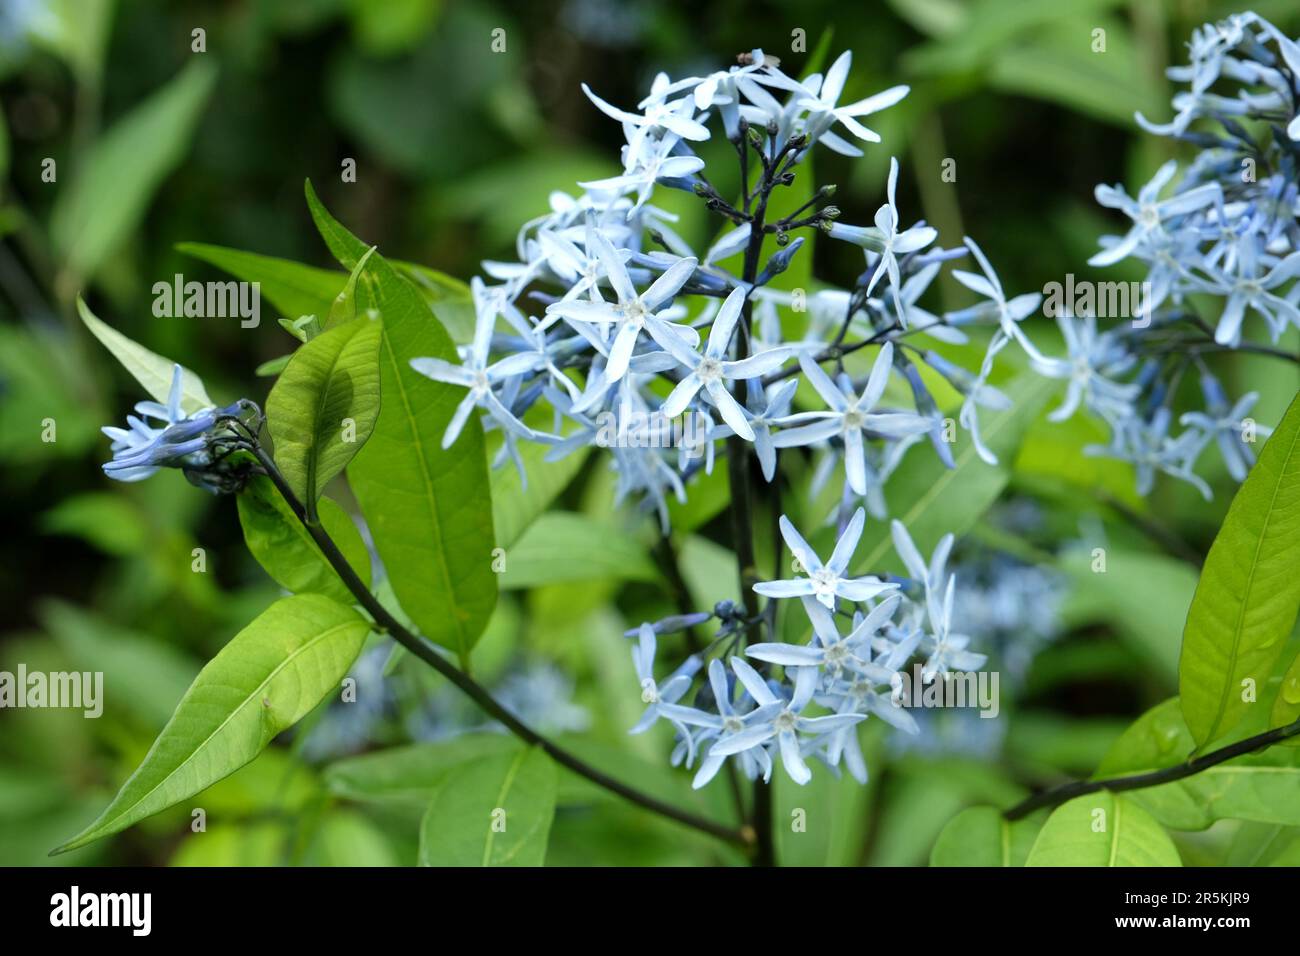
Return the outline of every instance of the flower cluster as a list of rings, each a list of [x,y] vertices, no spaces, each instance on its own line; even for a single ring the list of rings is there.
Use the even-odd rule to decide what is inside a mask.
[[[634,112],[615,106],[584,86],[591,103],[623,127],[622,171],[607,178],[581,183],[581,194],[553,193],[548,213],[523,225],[516,242],[517,262],[485,262],[486,278],[472,281],[477,323],[473,342],[460,347],[460,365],[428,357],[411,361],[420,374],[468,389],[443,441],[453,444],[476,407],[486,427],[504,434],[499,464],[512,457],[522,470],[518,441],[548,443],[552,460],[592,445],[609,446],[619,497],[635,498],[667,527],[669,498],[685,499],[695,474],[712,470],[719,442],[750,442],[768,482],[774,478],[779,450],[802,446],[822,458],[822,475],[843,474],[842,517],[862,503],[877,517],[886,515],[880,488],[908,448],[927,437],[940,457],[951,464],[951,435],[917,365],[928,365],[966,397],[959,416],[984,458],[996,460],[980,439],[977,407],[1006,408],[1007,398],[987,383],[994,356],[1012,340],[1037,355],[1017,324],[1038,307],[1038,294],[1007,297],[989,261],[969,238],[953,250],[936,246],[937,232],[923,222],[906,225],[896,201],[897,163],[891,161],[885,199],[870,226],[845,225],[837,208],[825,204],[835,188],[822,186],[798,211],[777,220],[766,217],[768,196],[806,173],[805,159],[817,143],[846,156],[862,155],[855,143],[880,141],[860,120],[903,99],[903,86],[841,105],[852,56],[844,52],[825,73],[795,80],[757,49],[735,66],[708,76],[674,80],[660,73]],[[779,290],[770,285],[805,250],[800,228],[861,247],[865,270],[849,289]],[[727,225],[711,247],[698,252],[674,229],[675,217],[653,204],[657,189],[695,192]],[[983,301],[960,311],[938,316],[918,304],[945,262],[973,254],[981,271],[953,273]],[[733,204],[716,191],[695,148],[719,127],[734,147],[741,172],[741,198]],[[934,352],[935,344],[967,341],[962,327],[980,322],[994,327],[986,361],[979,370],[964,370]],[[800,403],[799,378],[811,384],[817,400]],[[673,422],[685,418],[694,441],[680,441]],[[778,247],[764,262],[765,239]]]
[[[1125,235],[1105,237],[1089,265],[1104,267],[1129,259],[1140,264],[1146,275],[1132,325],[1099,332],[1094,317],[1057,314],[1069,355],[1034,361],[1040,373],[1070,382],[1067,401],[1053,416],[1065,420],[1082,404],[1105,421],[1112,432],[1109,445],[1088,450],[1134,463],[1140,492],[1146,495],[1159,471],[1192,483],[1208,499],[1211,489],[1193,470],[1207,446],[1217,443],[1230,476],[1242,481],[1255,457],[1252,445],[1270,432],[1247,417],[1259,395],[1253,391],[1232,402],[1205,358],[1215,353],[1240,349],[1270,352],[1269,346],[1247,341],[1247,334],[1265,333],[1274,345],[1288,328],[1300,325],[1300,244],[1298,170],[1300,155],[1300,46],[1258,15],[1248,12],[1196,30],[1188,46],[1191,63],[1168,70],[1170,78],[1188,87],[1173,96],[1174,118],[1157,124],[1138,113],[1137,122],[1148,132],[1195,145],[1200,151],[1167,195],[1161,198],[1179,171],[1172,159],[1133,197],[1120,186],[1097,186],[1096,200],[1131,220]],[[1186,371],[1199,372],[1203,410],[1181,414],[1175,435],[1173,406]]]
[[[902,730],[917,733],[917,722],[905,707],[903,669],[910,661],[923,659],[923,679],[981,668],[987,658],[966,649],[970,638],[953,630],[954,575],[946,569],[953,538],[946,535],[926,563],[901,523],[892,522],[893,542],[908,571],[906,579],[855,575],[850,571],[867,516],[858,509],[839,537],[831,555],[824,563],[785,516],[780,519],[781,535],[803,573],[791,579],[757,583],[753,590],[775,600],[798,600],[811,626],[811,641],[801,645],[778,642],[750,643],[723,665],[727,650],[739,646],[740,632],[725,625],[713,645],[721,648],[688,706],[683,703],[701,668],[701,658],[693,655],[661,684],[653,677],[657,634],[692,622],[685,619],[642,625],[632,655],[648,709],[632,731],[639,734],[663,718],[674,727],[677,741],[672,762],[699,766],[693,784],[698,788],[709,782],[731,756],[745,777],[769,779],[778,758],[791,779],[802,785],[810,781],[809,757],[837,770],[842,762],[853,777],[864,783],[868,776],[855,725],[873,715]],[[782,669],[781,681],[770,675],[775,666]],[[763,676],[751,661],[770,671]]]
[[[167,404],[144,400],[135,405],[136,414],[127,416],[128,428],[105,426],[101,431],[112,440],[113,459],[102,466],[105,474],[116,481],[133,482],[148,478],[164,467],[180,468],[191,482],[214,493],[231,493],[241,488],[247,475],[244,464],[229,457],[247,444],[237,428],[245,417],[260,415],[252,402],[241,401],[224,408],[208,407],[187,415],[183,410],[183,368],[178,364],[174,366]]]
[[[782,218],[768,217],[769,197],[808,173],[806,159],[817,144],[843,155],[862,156],[857,144],[880,141],[860,120],[901,100],[909,90],[900,86],[842,105],[852,57],[846,51],[822,74],[794,80],[758,49],[727,70],[678,80],[660,74],[634,112],[582,88],[595,107],[623,126],[622,170],[611,177],[579,184],[581,195],[552,194],[549,213],[525,224],[517,236],[517,262],[485,262],[486,279],[472,281],[477,323],[473,341],[460,349],[461,365],[420,357],[411,366],[430,378],[468,389],[443,439],[452,445],[477,407],[486,427],[503,433],[500,463],[519,458],[519,440],[547,443],[551,460],[593,445],[609,448],[618,498],[636,498],[668,531],[668,498],[685,501],[692,481],[712,469],[720,446],[731,463],[753,452],[766,482],[775,481],[781,452],[798,447],[818,458],[812,492],[843,476],[832,519],[844,529],[833,556],[823,565],[787,519],[780,530],[807,575],[754,587],[767,601],[800,598],[812,626],[812,643],[796,646],[756,638],[777,616],[754,614],[755,602],[722,602],[709,614],[641,626],[633,657],[647,710],[633,733],[667,719],[678,731],[674,763],[699,764],[696,786],[711,780],[730,756],[749,778],[770,777],[775,756],[799,784],[809,780],[808,757],[867,776],[854,726],[871,714],[910,731],[915,722],[900,704],[899,669],[920,653],[926,678],[983,664],[953,627],[954,579],[944,571],[950,536],[927,567],[899,524],[894,541],[912,576],[906,581],[851,576],[848,566],[868,512],[885,518],[884,483],[910,448],[925,439],[950,468],[952,435],[920,369],[925,365],[964,397],[958,419],[983,459],[997,461],[980,437],[978,408],[1006,409],[1009,398],[988,383],[995,358],[1010,342],[1041,359],[1019,324],[1038,309],[1040,294],[1009,295],[979,246],[967,237],[955,249],[940,248],[936,229],[904,219],[897,202],[898,163],[891,159],[884,198],[870,225],[849,225],[832,204],[833,185],[808,190],[804,205]],[[864,269],[850,288],[778,290],[772,283],[805,251],[803,229],[861,249]],[[726,222],[712,246],[697,252],[674,228],[675,219],[652,201],[662,188],[693,192]],[[693,654],[660,681],[654,673],[657,637],[716,615],[722,626],[708,653]],[[695,148],[721,128],[739,163],[740,198],[732,202],[717,190]],[[979,301],[940,315],[919,304],[946,263],[970,256],[979,271],[952,271]],[[963,344],[975,324],[991,330],[980,368],[966,370],[935,351],[945,343]]]

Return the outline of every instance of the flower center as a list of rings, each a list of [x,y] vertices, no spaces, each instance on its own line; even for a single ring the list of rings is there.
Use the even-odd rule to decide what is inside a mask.
[[[845,431],[861,430],[864,426],[864,413],[856,408],[851,408],[843,414],[843,426]]]
[[[834,592],[838,577],[835,572],[824,567],[810,573],[809,577],[817,594],[829,594]]]
[[[642,683],[642,691],[641,698],[643,703],[650,704],[657,703],[659,698],[656,685],[653,679],[647,678]]]
[[[782,712],[774,719],[773,724],[778,733],[783,732],[793,732],[796,725],[796,715],[788,709]]]
[[[1159,212],[1154,204],[1145,204],[1140,208],[1139,217],[1139,222],[1144,226],[1148,228],[1153,228],[1159,225],[1160,219]]]
[[[738,717],[734,716],[730,716],[723,719],[723,730],[730,734],[737,733],[744,729],[743,721]]]
[[[722,379],[722,369],[721,362],[716,359],[705,357],[696,368],[696,375],[702,381],[706,383]]]

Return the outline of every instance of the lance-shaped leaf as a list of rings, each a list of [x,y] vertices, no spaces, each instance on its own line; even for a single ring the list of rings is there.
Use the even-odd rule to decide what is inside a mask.
[[[299,595],[276,602],[236,636],[202,669],[143,761],[97,820],[54,852],[74,849],[126,828],[197,793],[250,762],[274,737],[295,723],[337,688],[359,653],[371,624],[350,608],[319,595]]]
[[[1179,830],[1203,830],[1220,819],[1238,819],[1300,826],[1300,751],[1293,747],[1273,746],[1208,768],[1178,781],[1133,791],[1127,797],[1145,807],[1162,825]],[[1143,774],[1184,763],[1195,744],[1184,722],[1177,699],[1171,699],[1146,712],[1115,742],[1097,771],[1098,778]]]
[[[306,315],[314,315],[323,320],[348,277],[338,270],[322,269],[293,261],[236,249],[207,244],[186,242],[176,245],[178,251],[206,262],[243,281],[258,283],[260,294],[287,318],[294,320]]]
[[[1034,843],[1025,866],[1153,867],[1158,866],[1182,866],[1178,852],[1168,835],[1151,815],[1126,796],[1102,791],[1076,798],[1058,807],[1047,820]]]
[[[1179,665],[1179,693],[1186,724],[1200,747],[1232,731],[1246,715],[1257,695],[1244,693],[1248,687],[1262,688],[1295,622],[1300,599],[1300,406],[1300,398],[1293,402],[1233,500],[1209,552],[1188,613]]]
[[[143,347],[97,318],[82,299],[78,298],[77,305],[79,314],[83,322],[92,333],[136,379],[154,400],[165,405],[168,400],[175,363]],[[183,368],[181,409],[189,414],[216,405],[208,396],[202,382],[194,372]]]
[[[371,247],[357,262],[353,268],[343,289],[334,299],[323,327],[327,329],[354,320],[357,316],[357,281],[376,247]]]
[[[267,399],[267,420],[275,445],[275,460],[288,483],[311,514],[324,484],[340,473],[370,436],[380,412],[380,377],[378,354],[382,328],[378,320],[361,319],[325,331],[302,346],[293,356]]]
[[[464,766],[440,785],[428,806],[420,830],[419,864],[427,866],[542,866],[555,806],[557,775],[555,764],[541,749],[534,747],[515,752],[487,757]]]
[[[1007,821],[999,811],[991,807],[971,807],[954,816],[940,833],[931,852],[930,865],[941,867],[1023,867],[1042,825],[1041,815],[1015,821]]]
[[[276,583],[293,593],[319,593],[348,604],[355,600],[305,528],[273,486],[269,478],[257,476],[238,497],[239,516],[248,549]],[[370,580],[370,558],[356,525],[342,507],[327,496],[318,501],[320,525],[335,543],[353,569],[367,585]]]
[[[441,449],[442,437],[464,390],[423,377],[410,367],[410,359],[424,356],[458,361],[452,342],[418,291],[376,252],[359,279],[358,309],[375,309],[383,319],[380,365],[384,404],[370,440],[348,467],[348,475],[402,609],[428,638],[465,656],[483,632],[497,599],[497,577],[492,568],[493,530],[490,491],[482,430],[476,425],[465,428],[451,449]],[[307,198],[315,222],[332,253],[351,271],[370,248],[352,235],[326,211],[308,183]]]

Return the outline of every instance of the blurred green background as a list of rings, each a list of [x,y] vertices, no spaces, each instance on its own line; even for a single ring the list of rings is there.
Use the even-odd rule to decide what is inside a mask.
[[[0,864],[34,864],[94,815],[138,761],[200,665],[277,593],[246,552],[232,502],[212,499],[170,473],[136,486],[113,486],[98,470],[108,444],[97,432],[144,396],[74,319],[77,293],[124,334],[199,371],[216,399],[264,398],[270,383],[252,371],[290,346],[268,305],[256,330],[222,319],[154,318],[154,282],[222,277],[175,246],[199,240],[332,267],[306,213],[301,184],[310,176],[335,215],[389,256],[421,262],[467,281],[483,259],[511,257],[517,227],[546,209],[548,192],[616,172],[620,131],[580,94],[581,80],[618,105],[632,107],[661,68],[673,76],[712,72],[759,45],[796,75],[816,48],[854,51],[850,100],[905,81],[912,95],[871,124],[885,139],[859,162],[819,153],[818,181],[837,183],[845,222],[865,222],[880,203],[889,155],[900,157],[903,217],[929,219],[948,247],[974,235],[1017,293],[1077,273],[1111,222],[1091,200],[1096,182],[1143,183],[1174,148],[1137,131],[1133,110],[1165,119],[1171,90],[1163,75],[1193,27],[1241,8],[1207,0],[892,0],[888,2],[485,2],[328,0],[4,0],[0,5],[0,303],[0,668],[104,670],[107,708],[99,721],[61,710],[0,711]],[[990,520],[976,536],[984,545],[1062,567],[1060,544],[1101,523],[1125,572],[1072,589],[1062,613],[1063,635],[1033,659],[993,749],[935,754],[887,751],[874,734],[871,785],[838,784],[825,773],[799,800],[832,809],[837,829],[781,851],[796,862],[921,864],[939,827],[964,804],[1011,800],[1026,785],[1089,772],[1125,722],[1173,693],[1178,632],[1197,569],[1128,529],[1107,501],[1136,509],[1203,553],[1232,494],[1222,479],[1210,506],[1184,488],[1164,487],[1149,504],[1133,500],[1131,474],[1078,455],[1101,432],[1081,420],[1031,431],[1013,489],[1040,509],[1031,533]],[[411,809],[351,800],[320,768],[324,758],[410,737],[413,717],[449,726],[466,720],[424,676],[397,672],[382,709],[357,740],[300,736],[191,802],[209,812],[207,839],[192,838],[182,810],[52,862],[413,862]],[[642,584],[595,580],[509,593],[479,653],[488,676],[577,684],[572,695],[589,719],[568,721],[597,753],[664,787],[666,741],[624,736],[638,703],[619,632],[664,607],[664,589],[650,571]],[[570,782],[551,838],[552,863],[692,863],[725,861],[718,849]],[[1226,370],[1234,386],[1264,392],[1258,418],[1274,422],[1298,385],[1294,369],[1255,359]],[[690,241],[706,244],[715,228],[692,197],[659,194]],[[818,277],[845,284],[855,276],[856,250],[821,242],[815,252]],[[1272,0],[1253,7],[1295,36],[1300,23],[1295,0]],[[603,480],[571,488],[569,505],[609,514]],[[956,159],[957,183],[940,181],[944,159]],[[1213,833],[1184,846],[1184,859],[1215,840]],[[206,550],[206,573],[191,570],[195,547]],[[1094,29],[1105,29],[1106,52],[1091,50]],[[344,160],[356,160],[356,183],[341,179]],[[505,29],[505,52],[490,51],[496,28]],[[791,51],[793,31],[802,31],[808,53]],[[203,29],[206,52],[192,52],[193,30]],[[57,441],[41,441],[46,419],[56,422]]]

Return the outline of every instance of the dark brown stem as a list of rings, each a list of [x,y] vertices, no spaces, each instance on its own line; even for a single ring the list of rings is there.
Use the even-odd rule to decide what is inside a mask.
[[[1273,744],[1300,734],[1300,718],[1290,724],[1261,733],[1172,767],[1136,775],[1098,780],[1072,782],[1035,794],[1002,813],[1005,819],[1014,821],[1045,807],[1054,807],[1071,799],[1099,791],[1121,792],[1152,787],[1186,778],[1230,759],[1265,748]]]
[[[431,643],[408,630],[385,609],[360,579],[320,524],[309,524],[302,504],[288,485],[268,453],[258,445],[253,451],[279,492],[358,603],[373,617],[378,628],[389,634],[410,653],[430,666],[473,700],[488,714],[525,742],[540,747],[558,763],[601,787],[651,811],[722,840],[742,846],[754,844],[753,836],[745,830],[733,828],[683,810],[629,786],[595,768],[526,725],[500,704],[489,691],[446,659]]]

